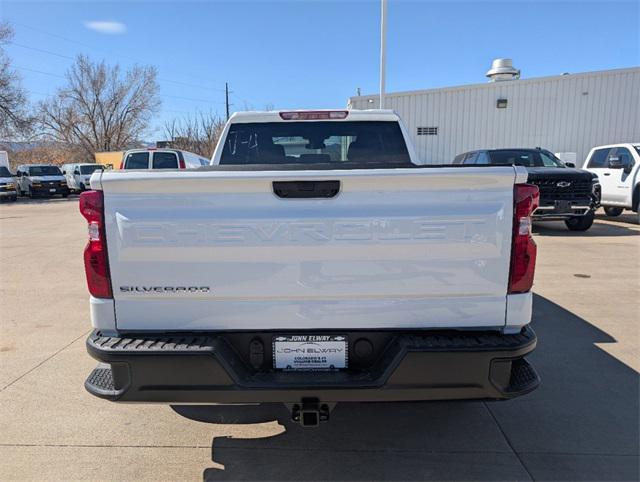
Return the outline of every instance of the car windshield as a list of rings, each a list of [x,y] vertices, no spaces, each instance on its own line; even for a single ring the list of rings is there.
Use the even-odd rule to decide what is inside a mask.
[[[313,122],[296,122],[244,123],[231,124],[220,162],[228,165],[259,164],[299,164],[357,162],[363,163],[378,162],[405,164],[411,161],[398,123],[378,121],[353,121],[341,122],[321,121]]]
[[[56,166],[31,166],[29,169],[29,176],[50,176],[61,175],[60,169]]]
[[[491,164],[498,165],[516,165],[528,167],[564,167],[563,163],[551,153],[543,150],[498,150],[489,152]]]
[[[12,175],[8,168],[4,166],[0,166],[0,177],[11,177]]]
[[[80,166],[80,173],[84,175],[90,174],[97,170],[102,170],[104,166],[100,165],[83,165],[85,166]]]

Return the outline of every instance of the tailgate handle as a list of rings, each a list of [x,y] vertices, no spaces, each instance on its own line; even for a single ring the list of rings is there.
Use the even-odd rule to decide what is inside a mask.
[[[281,198],[333,198],[340,192],[340,181],[336,180],[330,180],[328,181],[273,181],[273,191],[275,195]]]

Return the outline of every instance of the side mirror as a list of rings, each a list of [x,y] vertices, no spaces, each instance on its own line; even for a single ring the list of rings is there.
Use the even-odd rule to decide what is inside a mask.
[[[623,164],[619,157],[609,157],[608,162],[608,167],[611,169],[623,169]]]
[[[75,175],[80,175],[80,172],[77,170],[76,170],[72,173]]]
[[[575,163],[568,161],[564,163],[565,167],[571,168],[575,168],[576,167]]]
[[[19,170],[16,174],[17,177],[22,177],[22,172],[20,171]]]

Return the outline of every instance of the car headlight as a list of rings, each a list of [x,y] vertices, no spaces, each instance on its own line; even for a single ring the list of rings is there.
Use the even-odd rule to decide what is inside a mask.
[[[6,183],[5,186],[6,189],[13,189],[15,188],[15,184],[13,183]]]

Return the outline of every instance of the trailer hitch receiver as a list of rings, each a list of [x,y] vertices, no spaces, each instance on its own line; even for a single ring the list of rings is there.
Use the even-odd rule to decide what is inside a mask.
[[[291,417],[293,421],[304,427],[318,427],[321,422],[327,422],[329,419],[331,407],[327,404],[322,404],[316,399],[303,399],[300,403],[294,404],[291,408]]]

